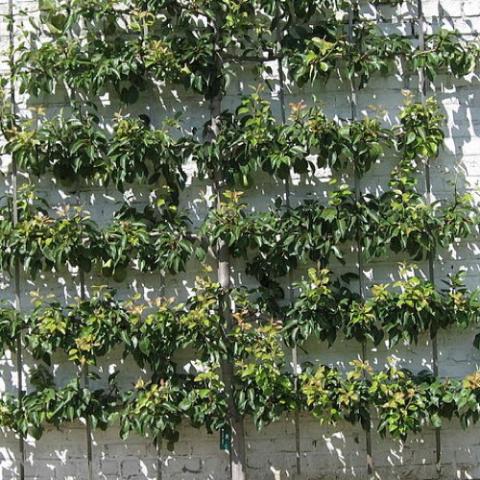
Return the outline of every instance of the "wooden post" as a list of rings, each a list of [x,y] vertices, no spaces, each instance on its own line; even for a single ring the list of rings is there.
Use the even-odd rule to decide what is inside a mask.
[[[8,24],[9,42],[10,93],[11,114],[14,118],[17,114],[16,99],[16,90],[14,74],[15,62],[14,54],[15,50],[14,24],[15,20],[14,15],[14,7],[13,0],[8,0],[8,10],[9,20]],[[16,358],[15,362],[17,371],[17,397],[19,404],[23,401],[23,369],[22,346],[22,334],[20,329],[17,337],[16,344]],[[18,177],[16,156],[13,152],[11,160],[12,164],[11,182],[12,184],[12,218],[13,226],[16,227],[18,223]],[[20,263],[17,256],[14,261],[14,273],[13,277],[14,289],[14,307],[20,315],[22,310],[21,301],[20,278]],[[23,434],[20,434],[19,443],[19,480],[25,480],[25,440]]]
[[[419,43],[419,51],[425,51],[425,20],[423,10],[423,5],[422,0],[417,0],[418,37]],[[418,90],[421,103],[425,102],[427,94],[427,81],[424,69],[419,67],[418,74]],[[431,204],[433,200],[432,193],[430,163],[430,159],[426,159],[425,168],[425,182],[427,201]],[[435,331],[435,335],[431,338],[432,342],[432,367],[434,376],[437,377],[439,373],[438,362],[438,353],[437,334]],[[435,461],[437,472],[441,473],[441,429],[436,427],[435,431],[436,457]],[[432,249],[428,254],[428,265],[429,281],[435,286],[434,262],[435,260],[435,248],[434,245]]]
[[[93,468],[92,429],[90,416],[88,414],[85,419],[86,425],[86,438],[87,460],[87,476],[88,480],[93,480]],[[86,298],[86,288],[85,273],[82,267],[78,265],[78,272],[80,291],[80,301],[83,302]],[[80,374],[83,381],[84,388],[89,389],[89,369],[87,364],[81,365]],[[79,208],[81,204],[79,195],[77,195],[77,204]],[[71,92],[71,99],[69,96],[69,100],[75,99],[75,94]]]
[[[93,472],[93,459],[92,436],[92,431],[91,420],[88,414],[85,419],[86,423],[86,435],[87,457],[87,462],[88,480],[93,480],[94,477]],[[85,301],[86,295],[85,274],[82,268],[79,267],[80,293],[80,297],[81,301]],[[87,363],[81,367],[81,372],[83,379],[84,387],[88,389],[89,387],[89,369]]]
[[[359,229],[357,232],[357,255],[359,291],[360,299],[365,300],[364,273],[364,265],[362,243],[361,233]],[[374,467],[372,447],[371,429],[370,424],[365,433],[367,464],[367,471],[368,475],[374,475]],[[353,74],[350,78],[350,96],[351,120],[354,121],[358,118],[358,103],[357,90]],[[355,44],[354,31],[354,22],[358,12],[358,3],[355,1],[349,11],[348,35],[348,39],[351,44]],[[362,197],[361,189],[361,179],[355,167],[354,178],[355,197],[358,202]],[[367,347],[366,342],[362,342],[361,358],[364,363],[367,359]]]
[[[285,73],[283,69],[283,57],[281,51],[281,47],[282,35],[280,27],[280,21],[281,17],[277,4],[277,28],[276,30],[277,40],[278,60],[277,60],[279,80],[279,96],[281,111],[281,121],[284,126],[286,123],[285,87]],[[298,407],[294,413],[295,441],[296,471],[297,475],[301,475],[301,449],[300,426],[300,413]],[[299,368],[298,359],[298,350],[296,345],[291,349],[294,386],[295,391],[298,396],[298,388],[299,384],[298,379]],[[285,199],[287,211],[291,209],[290,194],[290,177],[285,180]],[[290,270],[288,274],[289,290],[289,299],[291,304],[294,299],[294,294],[292,286],[293,282],[293,272]]]

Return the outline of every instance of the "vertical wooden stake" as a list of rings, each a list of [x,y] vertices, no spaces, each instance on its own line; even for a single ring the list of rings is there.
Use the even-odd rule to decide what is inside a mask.
[[[156,454],[157,480],[162,480],[163,476],[162,448],[162,436],[158,435],[155,442]],[[165,296],[165,286],[166,288],[165,272],[161,271],[160,292],[160,296],[163,297]]]
[[[86,423],[86,436],[87,458],[87,476],[88,480],[93,480],[93,464],[92,441],[92,433],[91,420],[88,414],[85,419]],[[78,270],[80,286],[80,300],[83,301],[86,299],[86,290],[85,273],[82,267],[78,266]],[[87,364],[84,364],[81,368],[81,375],[83,380],[84,388],[89,389],[89,369]],[[81,205],[79,194],[77,197],[77,203],[79,207]]]
[[[92,436],[92,431],[91,420],[89,415],[87,415],[85,420],[86,422],[86,433],[87,455],[87,460],[88,480],[93,480],[93,459]],[[86,297],[85,276],[83,269],[79,266],[80,291],[80,295],[81,301],[84,301]],[[85,388],[89,389],[89,369],[87,364],[82,366],[82,375]]]
[[[365,299],[365,292],[363,274],[364,276],[364,267],[361,232],[357,230],[357,258],[359,282],[359,293],[361,300]],[[374,467],[372,445],[371,430],[370,426],[365,432],[366,448],[367,472],[369,476],[374,474]],[[354,79],[352,74],[350,78],[350,96],[351,120],[356,121],[358,114],[358,105],[357,90]],[[349,11],[348,39],[351,44],[355,43],[354,34],[354,22],[355,18],[358,13],[358,4],[356,0]],[[360,178],[355,167],[354,178],[355,197],[357,201],[361,198],[361,183]],[[362,344],[361,358],[364,363],[367,359],[367,346],[365,341]]]
[[[13,0],[8,0],[8,11],[9,19],[8,23],[9,43],[10,94],[10,102],[11,114],[14,118],[17,114],[16,101],[16,91],[14,74],[15,62],[14,56],[15,52],[14,21],[15,23]],[[20,405],[23,400],[23,375],[22,334],[20,329],[17,337],[16,344],[16,359],[15,361],[17,373],[17,398]],[[11,175],[12,191],[12,223],[15,228],[18,223],[18,178],[16,156],[13,152],[12,157],[12,171]],[[18,313],[21,313],[22,308],[21,303],[20,278],[20,263],[18,258],[15,258],[13,279],[14,285],[14,306]],[[25,437],[20,433],[19,442],[19,480],[25,480]]]
[[[419,46],[419,50],[425,51],[425,20],[422,0],[417,0],[418,34]],[[420,100],[423,104],[427,95],[427,81],[424,69],[419,67],[418,74],[418,88]],[[441,429],[436,427],[435,432],[436,456],[435,461],[437,472],[441,473],[441,453],[442,449],[441,440]],[[432,195],[430,164],[430,159],[427,159],[425,165],[425,181],[427,201],[431,204],[433,200]],[[438,361],[438,352],[437,333],[431,338],[432,342],[432,360],[433,374],[437,377],[439,372]],[[435,286],[434,262],[435,260],[435,252],[434,247],[428,254],[428,261],[429,281]]]
[[[279,24],[276,31],[277,37],[277,47],[279,54],[278,59],[279,81],[279,97],[281,109],[281,121],[284,126],[286,123],[285,86],[285,74],[283,68],[283,59],[281,53],[281,32]],[[300,413],[297,407],[294,415],[295,439],[296,471],[297,475],[301,475],[301,449],[300,426]],[[295,392],[298,394],[298,372],[299,368],[298,361],[298,350],[295,345],[291,350]],[[291,210],[290,193],[290,180],[288,177],[285,181],[285,198],[287,210]],[[293,280],[293,272],[290,270],[288,274],[289,290],[289,299],[292,304],[294,297],[292,286]],[[279,23],[280,17],[279,12],[277,6],[277,18]]]
[[[156,457],[157,476],[157,480],[162,480],[163,474],[162,452],[162,437],[159,435],[156,440],[156,453],[157,459]]]

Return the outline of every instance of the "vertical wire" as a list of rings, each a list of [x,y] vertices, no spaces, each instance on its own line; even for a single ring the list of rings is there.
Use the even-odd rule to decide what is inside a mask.
[[[365,298],[365,289],[363,276],[364,272],[364,266],[362,242],[360,229],[358,227],[357,232],[357,251],[358,277],[358,293],[363,301]],[[357,90],[353,74],[349,75],[350,91],[350,98],[351,120],[356,121],[358,114],[358,101]],[[367,471],[370,476],[374,473],[374,469],[371,430],[370,425],[365,432],[367,463]],[[348,40],[351,45],[355,43],[354,34],[354,17],[358,12],[358,4],[356,0],[349,10],[348,35]],[[362,194],[360,177],[355,167],[354,178],[355,197],[357,202],[360,200]],[[367,358],[367,349],[366,340],[362,344],[361,356],[364,363]]]
[[[14,76],[14,54],[15,48],[14,25],[14,9],[13,0],[9,0],[8,5],[8,10],[9,20],[8,24],[9,44],[10,93],[11,114],[14,119],[17,113],[15,81]],[[22,338],[22,333],[20,328],[16,341],[16,355],[17,385],[17,398],[20,406],[23,396],[23,373]],[[12,223],[15,228],[18,223],[18,177],[16,156],[13,152],[11,160],[12,164],[11,182],[12,184]],[[14,305],[17,312],[21,314],[20,269],[20,263],[17,256],[14,261]],[[20,432],[19,443],[19,480],[25,480],[25,440],[24,435]]]
[[[88,480],[93,480],[94,477],[93,472],[93,446],[92,425],[90,415],[87,414],[85,418],[86,441],[87,455],[87,476]],[[80,286],[80,300],[83,301],[86,299],[86,290],[85,273],[82,267],[78,265],[78,271]],[[89,378],[89,372],[88,363],[81,366],[80,376],[83,381],[84,388],[89,389],[90,385]],[[66,99],[70,106],[76,102],[76,93],[70,87],[70,85],[66,85],[67,94]],[[77,203],[79,207],[81,203],[79,194],[77,194]],[[68,8],[72,9],[71,0],[68,0]]]
[[[87,458],[87,470],[88,480],[93,480],[93,459],[92,436],[92,431],[91,420],[90,415],[87,414],[85,419],[86,425],[86,436]],[[80,288],[80,300],[83,302],[86,298],[86,290],[85,273],[82,267],[79,266],[78,269]],[[84,388],[89,389],[89,371],[88,364],[85,363],[81,368],[81,376],[83,380]],[[77,202],[80,207],[80,198],[77,194]]]
[[[419,51],[425,51],[425,20],[422,0],[417,0],[417,10]],[[418,89],[421,103],[424,103],[427,95],[427,80],[425,74],[424,67],[418,68]],[[425,179],[426,195],[428,203],[432,204],[432,193],[430,159],[427,159],[425,165]],[[435,461],[437,472],[441,472],[441,456],[442,452],[441,437],[441,428],[435,428],[436,457]],[[438,352],[437,333],[432,338],[432,364],[434,377],[438,377],[439,372],[438,361]],[[428,254],[428,261],[429,281],[435,286],[434,259],[435,261],[435,247],[434,245]]]
[[[87,475],[88,480],[93,480],[94,477],[93,472],[93,448],[92,444],[93,440],[92,433],[92,425],[90,415],[86,415],[85,422],[86,437],[87,457]],[[82,302],[86,299],[86,290],[85,273],[82,267],[79,265],[78,270],[80,286],[80,298]],[[80,374],[83,380],[84,388],[89,389],[90,385],[89,378],[89,371],[88,364],[84,364],[81,368]],[[70,90],[67,95],[68,102],[71,104],[76,102],[76,97],[75,92]],[[77,203],[79,207],[81,206],[80,195],[77,193]]]
[[[162,480],[163,475],[162,448],[162,437],[160,434],[154,439],[154,444],[156,452],[156,480]],[[142,55],[144,54],[144,50],[146,47],[147,38],[149,33],[148,25],[144,17],[142,23]],[[162,298],[165,294],[165,272],[160,271],[160,284],[159,293]]]
[[[162,447],[162,436],[158,435],[155,442],[156,452],[157,480],[162,480],[163,476],[163,470]],[[160,274],[160,296],[165,298],[166,280],[166,273],[162,270]]]
[[[162,439],[161,435],[158,435],[156,441],[156,456],[157,476],[157,480],[162,480],[163,476],[163,471],[162,450]]]
[[[90,415],[87,414],[85,418],[86,441],[87,455],[87,476],[88,480],[93,480],[94,477],[93,472],[93,444],[92,425]],[[80,300],[83,302],[86,298],[86,289],[85,272],[81,266],[79,266],[78,271],[80,287]],[[88,364],[85,363],[81,368],[80,374],[83,381],[84,388],[88,390],[90,386],[89,377],[89,371]],[[80,199],[77,195],[77,202],[80,206]]]
[[[278,56],[279,86],[279,97],[281,109],[281,117],[282,125],[286,125],[285,87],[285,73],[283,69],[283,57],[281,53],[281,31],[278,24],[276,29]],[[299,408],[296,408],[294,416],[296,468],[297,475],[301,475],[301,451],[300,428],[300,415]],[[295,344],[291,350],[294,381],[294,389],[297,396],[298,394],[298,372],[299,368],[298,361],[298,350]],[[290,193],[290,177],[287,177],[284,182],[285,190],[285,198],[287,211],[291,210]],[[289,299],[291,304],[294,299],[294,294],[292,286],[293,280],[293,273],[290,269],[288,273],[289,291]],[[281,21],[277,3],[277,13],[276,11],[277,22]]]
[[[86,423],[86,432],[87,454],[87,460],[88,480],[93,480],[93,459],[92,436],[92,427],[90,415],[87,414],[85,419]],[[81,301],[84,301],[86,297],[85,274],[84,270],[79,266],[80,294]],[[85,389],[89,389],[89,369],[87,364],[82,366],[82,375]]]

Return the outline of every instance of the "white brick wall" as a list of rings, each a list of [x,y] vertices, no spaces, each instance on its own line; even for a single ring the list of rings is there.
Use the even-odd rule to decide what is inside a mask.
[[[134,480],[158,478],[157,466],[161,465],[162,480],[222,480],[228,478],[228,457],[219,447],[218,436],[184,427],[173,453],[162,448],[159,455],[150,441],[133,436],[125,442],[120,439],[117,428],[113,427],[106,432],[94,431],[94,478],[105,480]],[[443,451],[441,472],[435,469],[435,441],[433,431],[428,430],[402,444],[372,433],[375,479],[480,479],[480,429],[462,430],[455,421],[443,426],[441,436]],[[476,191],[480,177],[480,94],[479,77],[475,75],[465,81],[439,77],[435,87],[448,117],[446,147],[432,169],[434,193],[439,199],[452,194],[453,168],[464,169],[466,188]],[[365,434],[359,427],[340,424],[334,427],[321,425],[310,417],[302,416],[300,424],[302,479],[367,479]],[[48,428],[41,440],[26,439],[26,478],[33,480],[61,479],[76,480],[85,479],[87,474],[85,426],[78,424],[63,427],[61,431]],[[247,461],[250,480],[283,480],[295,478],[295,431],[292,418],[287,418],[259,432],[247,421]],[[450,330],[439,335],[440,375],[460,377],[479,367],[480,353],[471,346],[476,328],[463,331]],[[480,28],[480,0],[424,0],[425,14],[431,23],[454,27],[466,34],[476,33]],[[403,101],[401,90],[409,86],[415,89],[416,79],[377,78],[359,96],[360,112],[367,113],[371,104],[381,105],[386,110],[385,122],[393,123]],[[183,111],[187,125],[201,127],[208,115],[208,105],[189,94],[164,91],[160,102],[148,105],[148,112],[155,124],[174,111]],[[301,100],[311,104],[313,94],[324,104],[327,115],[350,116],[345,86],[331,81],[298,91],[294,90],[287,95],[287,104]],[[425,336],[413,347],[398,346],[389,351],[385,346],[368,349],[368,357],[375,367],[381,368],[392,354],[414,371],[432,367],[430,340]],[[78,294],[78,283],[75,274],[64,272],[59,276],[43,275],[35,282],[22,278],[22,304],[28,309],[30,293],[35,290],[69,301]],[[444,278],[451,265],[468,267],[468,284],[474,288],[480,281],[479,247],[474,239],[456,252],[447,254],[435,266],[437,278]],[[340,341],[330,348],[311,340],[300,358],[347,367],[349,361],[358,357],[361,348],[357,343]],[[113,190],[97,189],[79,192],[81,201],[98,222],[108,221],[122,196]],[[18,478],[18,439],[8,432],[0,432],[0,480]],[[160,293],[161,279],[158,274],[140,275],[130,274],[125,285],[115,285],[123,298],[137,290],[150,300]],[[283,196],[283,188],[265,175],[246,196],[255,209],[266,209],[277,195]],[[130,360],[122,364],[119,353],[113,352],[99,365],[99,372],[104,375],[112,364],[121,366],[120,384],[127,389],[141,373]],[[198,202],[199,194],[206,191],[206,185],[193,180],[182,195],[182,202],[197,222],[205,215],[205,205]],[[200,267],[192,260],[189,273],[167,278],[166,294],[185,298]],[[385,158],[362,182],[363,188],[374,189],[386,186],[392,159]],[[299,202],[309,193],[323,197],[328,187],[321,177],[316,184],[308,185],[298,179],[292,187],[292,204]],[[377,261],[364,267],[368,281],[383,281],[396,274],[396,264]],[[7,355],[0,363],[0,390],[15,391],[16,375],[13,360]],[[255,80],[244,74],[223,102],[225,107],[233,108]],[[56,191],[48,180],[42,180],[40,187],[52,204],[76,201],[76,197]],[[385,19],[390,15],[400,28],[415,12],[415,7],[406,5],[395,11],[385,8]],[[73,375],[74,369],[61,358],[56,358],[56,379],[61,386]],[[0,298],[12,299],[12,288],[7,277],[0,285]],[[16,8],[36,9],[36,1],[15,0]],[[55,112],[63,102],[62,94],[47,102],[48,108]],[[237,284],[253,282],[238,269],[233,278]],[[4,21],[0,25],[0,40],[4,46],[7,39]],[[26,357],[24,370],[26,385],[32,361]],[[136,113],[143,113],[148,97],[133,108]],[[105,281],[99,278],[87,278],[88,286]],[[274,111],[279,112],[278,96],[272,95]],[[105,105],[105,110],[110,115],[119,105]],[[6,12],[6,0],[0,0],[0,12]],[[1,190],[9,188],[8,178],[4,178]]]

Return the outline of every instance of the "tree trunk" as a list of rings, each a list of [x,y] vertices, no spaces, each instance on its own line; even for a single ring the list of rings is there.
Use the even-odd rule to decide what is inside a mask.
[[[230,462],[231,480],[246,480],[246,475],[245,449],[244,426],[243,417],[238,413],[234,403],[233,395],[234,389],[234,373],[233,364],[227,360],[222,363],[222,375],[228,397],[228,412],[231,431]],[[218,247],[218,281],[223,289],[228,289],[230,286],[230,261],[228,247],[222,240]],[[230,301],[229,297],[224,297],[221,302],[222,308],[222,316],[228,332],[233,328],[232,320],[232,315]]]
[[[238,412],[234,403],[233,395],[234,389],[234,367],[232,362],[228,359],[221,364],[222,377],[228,398],[228,412],[231,437],[230,454],[230,470],[231,480],[246,480],[246,456],[243,418]],[[221,240],[217,246],[217,257],[218,265],[217,269],[218,281],[225,293],[230,289],[231,283],[230,252],[227,244]],[[210,127],[208,135],[211,142],[217,136],[221,112],[223,95],[221,90],[210,100]],[[228,294],[220,298],[221,315],[227,334],[233,328],[232,315],[232,307],[230,298]],[[214,183],[216,198],[216,208],[220,208],[224,181],[220,174],[215,174]],[[218,46],[216,44],[216,74],[221,76],[223,67]]]

